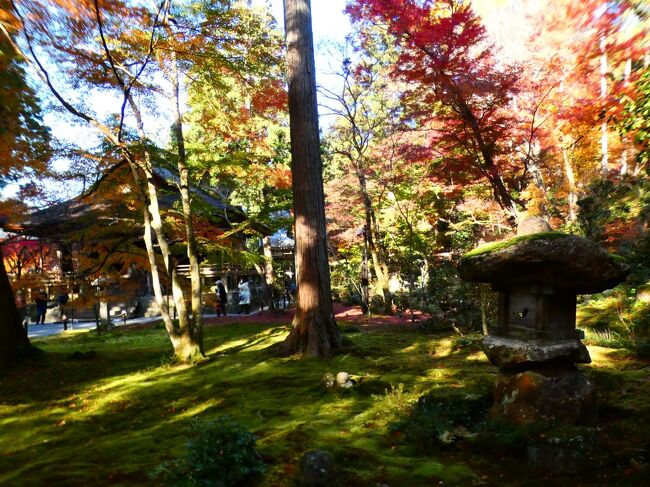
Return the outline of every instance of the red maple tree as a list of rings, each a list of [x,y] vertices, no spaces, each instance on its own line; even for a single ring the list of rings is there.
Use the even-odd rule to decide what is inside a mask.
[[[417,123],[431,130],[429,147],[432,154],[442,155],[445,169],[467,168],[475,176],[481,176],[487,179],[499,204],[513,214],[524,203],[513,194],[511,178],[506,177],[514,168],[510,159],[504,155],[508,152],[508,132],[515,123],[508,109],[518,76],[517,70],[512,67],[500,65],[495,59],[487,42],[485,29],[469,4],[450,0],[435,1],[399,0],[353,0],[346,9],[356,23],[370,22],[384,26],[397,45],[399,54],[392,75],[406,82],[408,87],[404,97],[408,111]]]

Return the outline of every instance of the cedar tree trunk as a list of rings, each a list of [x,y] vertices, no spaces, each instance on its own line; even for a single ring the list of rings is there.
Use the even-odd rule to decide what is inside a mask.
[[[299,353],[310,356],[326,356],[341,346],[341,339],[334,317],[331,296],[327,246],[321,159],[320,152],[313,43],[310,6],[310,0],[284,0],[289,84],[289,101],[295,229],[295,257],[297,292],[297,307],[292,330],[282,345],[283,352],[287,354]]]

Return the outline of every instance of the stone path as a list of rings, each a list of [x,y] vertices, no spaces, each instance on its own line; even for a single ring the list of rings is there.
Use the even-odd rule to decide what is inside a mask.
[[[339,303],[334,303],[334,311],[336,320],[342,322],[350,322],[363,328],[390,327],[407,327],[412,325],[410,311],[391,316],[374,315],[370,316],[363,314],[359,306],[350,306]],[[291,323],[295,309],[287,309],[256,311],[249,314],[229,314],[225,317],[218,317],[213,313],[207,313],[203,315],[205,325],[209,326],[236,323],[244,324],[249,323]],[[61,321],[43,324],[29,324],[28,333],[29,338],[45,337],[64,333]],[[91,330],[96,328],[95,320],[89,321],[75,321],[73,325],[68,324],[68,332],[78,330]],[[126,325],[143,325],[160,321],[160,316],[155,317],[126,319]],[[430,317],[419,311],[415,311],[414,316],[416,322],[420,322]],[[122,319],[117,319],[114,323],[117,327],[124,326]]]
[[[62,322],[51,322],[53,323],[38,324],[30,323],[28,329],[28,336],[31,338],[51,336],[64,333]],[[97,329],[95,320],[88,321],[84,321],[75,320],[74,323],[68,323],[68,329],[66,333],[72,331]],[[126,319],[126,325],[131,325],[144,324],[156,322],[161,320],[160,316],[146,317]],[[120,319],[116,319],[114,323],[116,327],[124,326],[124,322]],[[203,314],[204,318],[217,318],[216,314]],[[230,316],[239,316],[237,315],[227,315]]]

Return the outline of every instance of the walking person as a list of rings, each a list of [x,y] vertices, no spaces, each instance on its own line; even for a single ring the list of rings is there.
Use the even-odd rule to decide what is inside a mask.
[[[34,301],[36,305],[36,324],[40,323],[43,324],[45,323],[45,318],[47,310],[48,300],[48,296],[44,291],[40,291],[37,295]]]
[[[27,304],[24,297],[22,290],[19,290],[16,294],[16,305],[22,325],[26,333],[28,333],[28,326],[29,320],[27,316],[28,312],[27,311]]]
[[[68,318],[66,313],[65,306],[69,300],[69,296],[66,291],[62,289],[60,293],[59,293],[57,297],[57,301],[59,312],[59,316],[63,323],[64,331],[67,331]]]
[[[216,313],[218,317],[222,314],[226,317],[227,292],[221,280],[216,280]]]
[[[239,294],[239,314],[250,314],[250,305],[251,295],[250,291],[249,284],[246,279],[241,279],[239,286],[238,284]]]

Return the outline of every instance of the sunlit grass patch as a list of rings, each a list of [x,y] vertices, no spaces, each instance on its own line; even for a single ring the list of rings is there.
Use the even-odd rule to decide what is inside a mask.
[[[209,360],[192,367],[170,364],[171,347],[162,329],[120,330],[100,335],[90,332],[35,341],[48,353],[43,361],[24,369],[17,369],[0,381],[0,485],[151,485],[149,473],[159,465],[183,455],[191,420],[198,417],[208,421],[227,414],[258,436],[258,447],[268,467],[262,486],[291,486],[303,452],[321,447],[334,453],[343,485],[375,486],[379,484],[421,486],[443,483],[447,485],[481,485],[483,476],[494,478],[494,467],[486,468],[479,451],[454,454],[453,450],[425,454],[394,433],[391,426],[408,417],[420,397],[426,394],[487,394],[497,371],[476,350],[477,337],[431,336],[406,330],[366,329],[346,335],[350,341],[343,352],[326,360],[276,357],[268,348],[284,338],[289,329],[287,325],[236,324],[206,327],[205,343]],[[593,347],[594,367],[585,367],[596,379],[616,392],[610,397],[620,399],[625,408],[650,418],[637,393],[649,394],[637,362],[603,347]],[[346,370],[357,383],[350,390],[328,389],[321,382],[325,373],[334,374]],[[506,476],[515,486],[518,474],[515,466]]]

